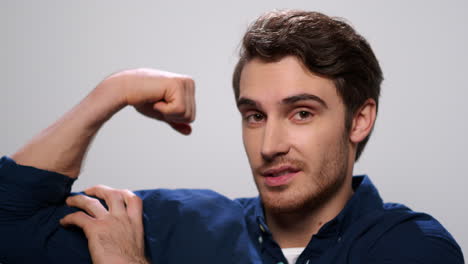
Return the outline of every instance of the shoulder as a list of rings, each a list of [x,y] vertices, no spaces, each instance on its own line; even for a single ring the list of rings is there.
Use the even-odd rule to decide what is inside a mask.
[[[234,263],[246,263],[256,253],[251,250],[252,246],[247,233],[242,207],[239,203],[211,190],[181,189],[170,190],[166,189],[157,189],[134,192],[143,199],[145,232],[147,240],[158,246],[148,247],[153,259],[159,259],[161,263],[188,263],[192,262],[201,263],[200,259],[204,259],[204,263],[233,263],[226,260],[233,257],[239,261]],[[181,254],[181,249],[185,250]]]
[[[227,197],[212,190],[204,189],[156,189],[152,190],[146,190],[136,191],[135,193],[143,200],[144,208],[149,210],[152,208],[162,206],[168,208],[172,207],[178,210],[188,210],[188,211],[209,209],[212,210],[234,210],[241,211],[242,209],[239,203],[232,200]]]
[[[243,228],[244,222],[244,215],[242,206],[237,202],[212,190],[198,189],[176,189],[172,190],[166,189],[156,189],[154,190],[144,190],[135,192],[143,201],[144,216],[148,223],[168,227],[176,224],[182,227],[192,228],[199,227],[203,229],[207,226],[218,227],[228,227],[236,229]]]
[[[446,264],[457,263],[464,263],[461,249],[455,240],[447,230],[433,217],[425,213],[415,212],[404,206],[397,204],[384,204],[384,212],[381,217],[380,221],[384,224],[384,228],[380,231],[378,235],[369,246],[367,253],[368,263],[442,263]]]
[[[251,197],[247,198],[238,198],[234,200],[237,203],[243,208],[249,210],[249,209],[253,209],[256,205],[258,201],[259,198],[257,197]]]

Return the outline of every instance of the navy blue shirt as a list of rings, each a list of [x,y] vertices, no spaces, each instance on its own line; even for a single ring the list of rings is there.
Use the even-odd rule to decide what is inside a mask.
[[[266,223],[260,198],[244,198],[231,200],[211,190],[173,190],[159,189],[134,192],[143,199],[144,211],[145,242],[147,257],[156,263],[287,263],[280,248],[273,239]],[[296,262],[300,264],[325,263],[400,263],[464,263],[462,251],[451,235],[432,217],[426,214],[414,212],[402,205],[383,203],[376,189],[367,176],[354,176],[353,181],[354,195],[337,217],[325,224],[311,240]],[[85,235],[77,228],[62,228],[59,224],[59,219],[77,209],[66,206],[64,200],[70,193],[73,180],[63,175],[17,164],[7,157],[2,157],[0,163],[0,263],[91,263]]]

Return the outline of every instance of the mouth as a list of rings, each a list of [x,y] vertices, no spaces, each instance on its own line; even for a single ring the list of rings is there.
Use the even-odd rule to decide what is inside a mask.
[[[262,172],[261,175],[264,176],[264,181],[267,186],[274,187],[285,185],[289,183],[297,173],[301,171],[299,168],[289,165],[285,165],[277,167],[269,169],[268,169]]]

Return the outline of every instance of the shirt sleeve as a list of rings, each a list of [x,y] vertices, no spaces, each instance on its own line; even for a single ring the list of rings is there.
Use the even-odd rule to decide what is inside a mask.
[[[54,205],[63,204],[64,200],[70,193],[74,180],[63,175],[53,172],[37,169],[33,167],[18,165],[11,159],[3,156],[0,160],[0,201],[2,201],[0,208],[0,221],[11,221],[22,220],[30,217],[42,208]]]
[[[135,192],[143,201],[143,219],[145,231],[145,250],[149,258],[160,263],[174,264],[185,263],[253,263],[251,243],[247,234],[242,207],[228,198],[209,190],[199,190],[181,189],[177,190],[158,189],[154,190],[144,190]],[[91,263],[86,237],[80,229],[62,228],[58,221],[66,215],[77,211],[79,209],[67,207],[64,202],[67,196],[75,194],[69,192],[74,181],[62,174],[19,165],[7,157],[2,157],[0,163],[0,263]]]
[[[32,167],[19,165],[9,157],[1,157],[0,163],[0,263],[54,263],[53,258],[68,255],[82,262],[89,262],[90,258],[87,248],[87,242],[81,231],[77,229],[65,229],[60,227],[58,219],[77,210],[66,206],[64,202],[66,197],[70,195],[70,191],[74,180],[66,176],[53,172],[42,170]],[[73,247],[67,247],[73,243]]]
[[[461,249],[449,232],[435,219],[429,215],[425,214],[416,220],[411,220],[400,224],[394,227],[383,235],[372,247],[368,253],[368,259],[367,263],[404,264],[416,263],[433,264],[464,264],[464,259]]]

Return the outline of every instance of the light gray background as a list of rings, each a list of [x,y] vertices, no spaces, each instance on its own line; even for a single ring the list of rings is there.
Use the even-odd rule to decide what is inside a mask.
[[[468,144],[466,72],[468,57],[467,47],[468,5],[466,1],[274,1],[90,1],[0,1],[0,119],[1,129],[0,154],[11,154],[35,134],[55,120],[79,101],[105,76],[121,69],[145,66],[188,74],[196,79],[198,112],[192,136],[186,137],[177,134],[166,125],[140,116],[131,108],[126,108],[108,122],[98,135],[89,153],[82,175],[73,187],[75,191],[99,183],[119,188],[139,189],[156,188],[211,188],[230,197],[255,196],[256,192],[241,141],[240,117],[236,110],[230,83],[233,66],[236,62],[239,40],[246,27],[258,15],[273,8],[297,8],[320,11],[348,19],[371,43],[385,73],[380,111],[374,134],[354,173],[368,173],[386,201],[402,202],[414,209],[431,213],[453,234],[467,254],[468,240],[466,195],[468,162],[466,151]]]

